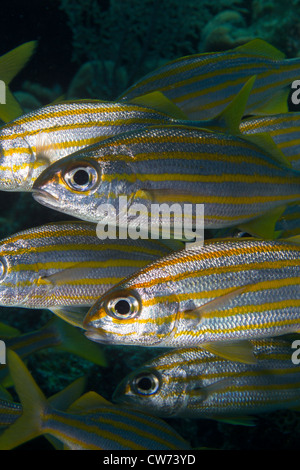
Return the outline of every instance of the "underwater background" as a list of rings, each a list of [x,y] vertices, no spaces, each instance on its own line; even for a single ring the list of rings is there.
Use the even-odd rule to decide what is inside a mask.
[[[27,2],[12,0],[1,7],[0,23],[1,31],[0,56],[27,41],[38,40],[37,49],[29,62],[10,84],[10,88],[26,112],[51,102],[63,95],[66,99],[89,98],[112,100],[139,78],[166,62],[185,55],[203,52],[228,50],[258,37],[265,40],[285,53],[288,58],[300,56],[300,2],[296,0],[286,3],[279,0],[223,0],[216,2],[205,0],[86,0],[34,0]],[[117,346],[111,347],[102,345],[107,362],[107,368],[94,365],[74,355],[49,349],[44,349],[28,358],[27,366],[47,397],[67,386],[72,380],[83,375],[88,377],[87,390],[94,390],[109,400],[116,386],[126,375],[149,359],[158,355],[162,350]],[[295,411],[288,410],[259,416],[255,427],[238,426],[209,420],[172,419],[166,421],[195,447],[204,447],[223,450],[257,449],[298,449],[300,435],[300,415]],[[18,231],[47,223],[71,218],[42,206],[34,201],[30,193],[2,193],[0,195],[0,237],[3,238]],[[48,311],[0,307],[0,320],[14,326],[24,333],[40,329],[53,315]],[[22,445],[19,449],[52,449],[44,437]]]

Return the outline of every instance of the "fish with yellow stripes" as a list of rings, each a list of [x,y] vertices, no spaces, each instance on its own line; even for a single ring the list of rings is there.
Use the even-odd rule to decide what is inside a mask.
[[[149,228],[153,205],[158,209],[160,220],[163,204],[176,205],[183,215],[186,203],[192,205],[191,228],[195,223],[196,204],[204,204],[204,229],[215,229],[247,224],[250,235],[263,234],[266,239],[268,230],[287,204],[300,200],[300,172],[293,170],[270,136],[262,134],[253,136],[232,135],[228,133],[215,132],[192,126],[170,125],[143,129],[114,136],[55,162],[42,173],[33,185],[33,197],[43,205],[78,218],[104,224],[124,226],[120,206],[125,207],[125,213],[134,215],[137,204],[144,209],[138,219],[142,227]],[[176,226],[175,215],[170,221],[171,229]],[[111,208],[108,215],[104,209],[106,204]],[[261,228],[258,220],[254,223],[256,219],[262,220]],[[252,224],[251,232],[248,223]]]
[[[22,406],[18,403],[6,400],[0,398],[0,435],[2,430],[2,429],[7,427],[15,422],[22,414]]]
[[[90,339],[101,343],[163,347],[203,347],[224,357],[249,363],[253,362],[253,352],[248,340],[280,335],[300,331],[300,253],[299,238],[287,240],[266,241],[255,239],[238,238],[234,239],[207,241],[202,248],[197,247],[191,250],[181,250],[154,262],[115,286],[102,296],[91,308],[84,320],[85,333]]]
[[[21,116],[0,128],[0,190],[11,191],[30,191],[33,183],[39,174],[51,163],[63,157],[94,143],[119,133],[152,125],[169,124],[185,118],[184,114],[159,93],[154,93],[129,103],[106,102],[98,100],[83,100],[59,102],[45,106]]]
[[[82,100],[62,102],[48,105],[26,114],[3,126],[0,130],[0,190],[13,191],[30,191],[37,176],[52,163],[87,146],[113,135],[155,125],[180,124],[193,124],[198,126],[224,130],[237,128],[244,113],[245,107],[254,82],[256,77],[251,77],[238,94],[223,112],[213,120],[203,121],[188,121],[183,112],[159,92],[154,92],[127,102],[107,102],[96,100]]]
[[[224,109],[252,75],[256,75],[257,79],[246,108],[246,114],[271,114],[288,111],[288,104],[289,85],[299,77],[300,67],[300,58],[286,59],[283,53],[261,39],[255,39],[243,45],[227,51],[191,55],[183,57],[167,63],[139,80],[122,94],[119,99],[129,100],[153,91],[159,91],[172,101],[191,119],[209,119],[214,117]]]
[[[47,308],[74,325],[81,326],[83,311],[94,303],[99,296],[123,278],[139,269],[155,259],[172,251],[174,247],[183,245],[179,242],[171,247],[157,240],[100,240],[97,235],[95,225],[89,222],[67,221],[68,222],[51,223],[23,231],[8,237],[0,242],[0,306],[15,306],[27,308]]]
[[[300,366],[292,363],[292,343],[278,339],[267,339],[258,341],[252,341],[254,355],[257,361],[255,364],[245,364],[224,359],[200,348],[177,349],[162,355],[148,362],[128,375],[117,387],[112,398],[115,402],[148,412],[161,417],[176,417],[196,419],[202,418],[215,419],[234,424],[252,425],[256,422],[249,416],[289,408],[299,408],[300,402]]]
[[[66,409],[81,396],[84,391],[86,381],[84,377],[80,377],[82,378],[77,379],[61,391],[49,398],[51,405],[56,407],[59,409],[64,410]],[[0,435],[3,430],[11,425],[16,422],[16,420],[22,416],[23,409],[21,404],[17,402],[13,401],[11,395],[9,399],[6,397],[1,398],[1,392],[0,394]]]
[[[0,436],[0,450],[12,449],[25,442],[43,434],[48,434],[63,443],[65,449],[72,450],[167,450],[190,449],[189,444],[168,425],[160,419],[147,414],[113,405],[94,392],[88,392],[71,405],[66,412],[54,408],[46,399],[44,395],[35,382],[23,363],[14,352],[8,351],[8,362],[17,392],[21,401],[23,412],[22,416]]]

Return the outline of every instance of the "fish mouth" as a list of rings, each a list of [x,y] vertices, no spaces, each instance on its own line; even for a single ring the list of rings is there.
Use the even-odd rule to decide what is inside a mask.
[[[120,407],[124,406],[124,407],[132,409],[139,409],[139,406],[134,404],[130,398],[125,396],[118,395],[115,390],[112,396],[112,403],[114,403],[120,406]]]
[[[98,328],[88,327],[84,333],[87,338],[95,342],[102,343],[111,344],[114,342],[113,341],[110,337],[110,335],[106,333],[104,329]]]
[[[32,194],[34,199],[38,202],[45,206],[52,208],[52,206],[57,207],[59,200],[59,198],[42,189],[32,189]]]
[[[112,402],[116,403],[117,404],[124,404],[124,403],[129,406],[134,407],[133,403],[132,405],[132,400],[125,394],[126,390],[127,384],[124,379],[121,383],[119,383],[113,393],[112,398]]]

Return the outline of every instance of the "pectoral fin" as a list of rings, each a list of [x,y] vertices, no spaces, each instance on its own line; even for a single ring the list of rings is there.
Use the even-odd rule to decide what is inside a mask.
[[[250,341],[244,340],[239,340],[235,341],[227,341],[211,342],[202,344],[201,347],[218,356],[232,361],[240,362],[248,364],[254,364],[258,361],[254,356],[253,351],[253,347]]]
[[[192,310],[186,311],[186,314],[190,317],[198,318],[199,322],[203,317],[208,316],[212,313],[217,309],[225,306],[233,299],[244,292],[248,289],[249,285],[245,285],[236,288],[225,294],[217,297],[214,299]]]
[[[53,286],[53,287],[80,280],[88,278],[91,272],[91,266],[85,266],[84,263],[76,263],[67,268],[64,269],[53,274],[48,275],[41,278],[42,280],[47,282]]]
[[[36,159],[35,166],[43,164],[48,166],[52,163],[57,159],[57,151],[54,144],[49,138],[47,134],[43,132],[39,132],[36,139]]]
[[[300,245],[300,235],[295,235],[297,236],[293,236],[286,239],[282,239],[283,241],[296,244],[299,245]]]
[[[232,386],[232,379],[229,377],[217,381],[205,387],[196,387],[191,390],[189,390],[189,396],[194,397],[196,397],[203,400],[203,401],[209,397],[211,395],[215,393],[219,393]]]
[[[212,417],[212,419],[228,424],[237,425],[239,425],[251,427],[256,426],[256,419],[252,417],[248,416],[244,416],[224,417],[219,417],[215,416],[217,417]]]
[[[82,307],[71,306],[67,306],[65,307],[49,307],[49,311],[50,310],[56,315],[64,320],[68,323],[72,325],[80,328],[83,329],[83,320],[85,316],[90,308],[91,307],[80,306]]]

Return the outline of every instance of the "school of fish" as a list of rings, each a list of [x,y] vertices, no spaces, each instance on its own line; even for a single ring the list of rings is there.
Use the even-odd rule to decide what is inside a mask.
[[[0,338],[7,347],[5,362],[0,358],[0,450],[13,449],[43,434],[54,449],[93,450],[191,450],[191,444],[162,419],[167,418],[211,419],[237,425],[254,426],[261,414],[287,409],[300,410],[300,364],[294,360],[294,342],[300,331],[300,122],[298,112],[288,110],[292,82],[300,76],[300,58],[286,59],[282,53],[263,40],[256,39],[229,51],[187,56],[168,63],[139,80],[113,101],[90,100],[58,101],[24,115],[10,92],[7,104],[0,107],[0,191],[31,192],[35,202],[80,220],[53,222],[11,234],[0,242],[0,306],[50,310],[54,317],[39,330],[23,334],[12,325],[0,323]],[[57,348],[77,355],[100,367],[108,366],[101,344],[129,346],[166,348],[166,352],[125,375],[109,401],[89,389],[83,376],[49,399],[45,396],[24,362],[29,355],[44,348]],[[0,58],[0,76],[7,84],[29,59],[37,45],[33,42],[24,44]],[[204,243],[192,243],[186,232],[178,229],[178,218],[191,206],[203,206]],[[198,216],[191,211],[184,220],[197,242]],[[14,401],[7,388],[14,387],[20,402]],[[154,207],[158,211],[155,219],[150,218]]]

